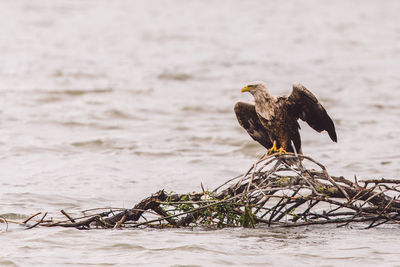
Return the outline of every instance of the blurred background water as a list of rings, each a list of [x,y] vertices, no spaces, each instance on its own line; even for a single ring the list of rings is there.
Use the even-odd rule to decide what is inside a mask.
[[[264,80],[273,95],[288,94],[294,81],[302,83],[317,96],[335,122],[339,143],[332,143],[326,133],[318,134],[302,122],[303,152],[325,164],[331,174],[362,178],[400,178],[400,22],[398,1],[271,1],[207,0],[203,1],[163,0],[136,1],[2,0],[0,6],[0,213],[9,218],[21,218],[40,210],[56,214],[61,208],[73,213],[88,208],[111,206],[128,208],[144,197],[162,188],[179,192],[200,190],[200,182],[210,189],[245,171],[266,150],[252,141],[238,125],[232,108],[236,101],[252,99],[250,95],[240,94],[240,87],[253,80]],[[37,265],[111,265],[128,264],[144,266],[277,265],[393,265],[399,264],[398,229],[384,228],[366,231],[331,227],[314,227],[290,230],[252,229],[228,229],[217,231],[183,230],[91,231],[87,232],[68,229],[35,229],[27,232],[13,226],[7,233],[1,224],[0,265],[16,266]]]

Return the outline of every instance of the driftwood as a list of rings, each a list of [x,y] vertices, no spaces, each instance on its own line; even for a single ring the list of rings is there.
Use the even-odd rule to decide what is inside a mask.
[[[212,191],[206,191],[201,184],[201,192],[185,194],[168,193],[162,190],[142,200],[131,209],[95,209],[84,211],[84,216],[74,218],[62,209],[61,213],[67,218],[63,220],[45,220],[46,214],[32,225],[27,224],[31,219],[40,213],[35,214],[22,223],[29,229],[37,226],[56,227],[73,227],[79,229],[106,228],[171,227],[213,227],[217,228],[242,226],[247,227],[254,227],[260,225],[279,227],[292,227],[319,224],[335,224],[339,226],[345,226],[351,223],[361,223],[366,228],[371,228],[387,223],[400,224],[400,181],[393,179],[359,180],[351,181],[343,177],[330,176],[323,165],[307,156],[288,153],[281,155],[276,154],[262,157],[244,174],[229,180]],[[304,167],[312,164],[316,169]]]

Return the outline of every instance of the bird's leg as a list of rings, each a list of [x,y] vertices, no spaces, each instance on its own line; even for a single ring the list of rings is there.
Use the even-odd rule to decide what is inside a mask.
[[[268,148],[267,155],[275,154],[273,153],[278,152],[278,150],[276,146],[276,140],[275,142],[274,140],[273,145],[269,150]]]
[[[283,147],[280,147],[277,151],[279,154],[280,156],[282,153],[286,154],[287,153],[284,149]]]
[[[285,149],[281,146],[278,150],[276,146],[276,141],[274,141],[273,146],[267,151],[267,155],[270,155],[275,153],[279,153],[280,156],[283,152],[285,154],[287,153]]]

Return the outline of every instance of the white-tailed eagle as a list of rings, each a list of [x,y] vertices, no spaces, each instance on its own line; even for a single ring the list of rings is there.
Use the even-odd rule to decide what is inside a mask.
[[[326,130],[333,142],[337,142],[337,138],[334,123],[316,97],[301,84],[294,84],[292,92],[289,96],[274,97],[269,94],[264,83],[260,82],[256,82],[247,85],[242,88],[241,92],[249,92],[254,96],[255,103],[241,102],[236,103],[234,110],[240,125],[244,128],[253,139],[268,149],[268,153],[279,152],[294,152],[292,145],[292,141],[297,152],[302,154],[301,147],[301,141],[299,131],[300,127],[297,120],[301,119],[309,124],[315,130],[319,132]]]

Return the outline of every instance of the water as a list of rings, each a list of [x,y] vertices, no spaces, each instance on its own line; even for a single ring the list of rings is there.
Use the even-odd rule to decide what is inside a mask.
[[[198,191],[201,182],[210,189],[246,170],[265,150],[251,140],[238,125],[233,110],[235,101],[251,99],[249,94],[240,94],[240,88],[248,81],[264,80],[273,95],[290,93],[292,82],[301,82],[319,98],[337,125],[338,143],[332,143],[326,133],[318,134],[302,122],[303,152],[325,164],[331,174],[362,178],[400,178],[400,172],[400,75],[400,22],[398,1],[286,1],[282,3],[259,1],[56,1],[3,0],[0,4],[0,52],[0,214],[16,219],[42,210],[54,215],[62,208],[72,213],[89,208],[112,206],[129,208],[141,199],[162,188],[179,192]],[[269,229],[181,230],[85,231],[37,228],[26,232],[12,224],[6,233],[1,225],[0,265],[11,266],[44,265],[119,265],[156,266],[303,265],[399,265],[398,227],[384,227],[367,231],[356,228],[314,227],[285,230]]]

